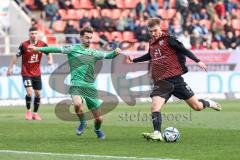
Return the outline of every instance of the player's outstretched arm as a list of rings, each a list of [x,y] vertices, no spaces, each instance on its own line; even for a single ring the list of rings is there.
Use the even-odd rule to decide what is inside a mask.
[[[37,47],[36,50],[37,51],[44,53],[62,53],[62,51],[60,47],[48,46],[50,47]]]
[[[17,60],[17,55],[14,55],[11,60],[9,64],[7,72],[7,76],[10,76],[12,73],[12,69],[14,64],[16,64]]]
[[[31,49],[38,52],[47,53],[45,54],[52,53],[62,53],[62,51],[60,47],[49,46],[47,47],[41,47],[29,46],[28,50],[29,48],[31,51]]]
[[[148,53],[140,57],[134,59],[133,57],[129,56],[127,57],[128,61],[136,63],[138,62],[142,62],[151,60],[151,58],[150,53]]]
[[[189,50],[184,47],[183,44],[176,39],[172,37],[170,37],[168,43],[169,41],[169,45],[174,48],[177,52],[177,53],[182,54],[186,56],[197,63],[197,64],[200,68],[205,70],[206,72],[207,70],[207,68],[205,64],[199,59]]]
[[[112,59],[116,57],[117,56],[122,52],[120,48],[116,48],[115,50],[107,54],[104,58],[107,59]]]

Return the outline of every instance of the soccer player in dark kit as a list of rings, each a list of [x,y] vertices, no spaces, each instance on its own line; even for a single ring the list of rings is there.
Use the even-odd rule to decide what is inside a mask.
[[[182,75],[189,71],[188,70],[185,64],[186,62],[186,57],[187,57],[196,62],[197,65],[202,69],[207,70],[206,65],[202,62],[190,51],[185,48],[181,42],[180,42],[174,37],[162,32],[160,25],[160,18],[150,18],[148,21],[148,27],[151,37],[149,44],[149,49],[148,53],[138,58],[133,59],[132,57],[128,57],[130,62],[134,62],[134,63],[146,61],[150,61],[151,67],[151,72],[154,85],[150,96],[152,99],[151,109],[152,117],[153,129],[154,129],[153,133],[142,133],[144,138],[163,141],[161,130],[162,119],[161,112],[162,106],[167,102],[169,98],[173,95],[180,99],[184,100],[191,108],[197,111],[200,111],[206,108],[211,108],[215,110],[220,111],[221,109],[221,105],[209,99],[198,99],[194,94],[190,87],[184,81]],[[166,91],[166,83],[170,86],[168,91]]]
[[[10,63],[7,71],[7,75],[10,76],[12,73],[12,68],[14,64],[16,64],[18,57],[22,56],[22,69],[21,74],[23,79],[23,83],[26,90],[26,98],[25,96],[27,112],[25,116],[26,120],[42,120],[38,113],[37,113],[39,108],[40,102],[41,93],[42,85],[41,76],[40,65],[42,57],[42,53],[40,52],[34,52],[28,49],[29,45],[33,45],[39,47],[47,46],[47,44],[40,40],[38,40],[38,29],[32,26],[29,30],[29,40],[23,42],[19,47],[17,54],[13,56],[13,57]],[[33,114],[31,110],[32,96],[34,90],[34,105]],[[48,64],[52,64],[52,57],[49,53],[48,58]]]

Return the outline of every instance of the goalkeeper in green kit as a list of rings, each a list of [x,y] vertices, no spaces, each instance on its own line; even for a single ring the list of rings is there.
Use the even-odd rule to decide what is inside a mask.
[[[61,53],[66,54],[68,58],[68,62],[70,66],[71,78],[71,87],[69,88],[69,92],[72,97],[73,104],[75,108],[75,111],[80,120],[80,124],[76,131],[77,135],[81,135],[86,127],[86,119],[83,113],[84,105],[85,103],[90,111],[91,110],[95,120],[94,125],[94,130],[96,134],[99,139],[104,139],[105,137],[104,133],[100,129],[102,122],[102,117],[100,107],[101,103],[98,98],[98,93],[94,81],[94,72],[95,64],[98,60],[105,59],[113,59],[122,51],[118,48],[111,52],[100,51],[90,48],[89,49],[90,44],[93,34],[93,29],[89,27],[85,27],[81,29],[80,34],[81,43],[76,45],[59,47],[37,47],[31,46],[28,48],[38,52],[47,53]]]

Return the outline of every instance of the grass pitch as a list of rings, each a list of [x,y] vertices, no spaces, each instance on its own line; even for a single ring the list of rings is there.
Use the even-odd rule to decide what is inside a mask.
[[[170,143],[147,141],[141,137],[141,132],[148,132],[152,131],[152,126],[150,120],[149,104],[139,104],[133,107],[121,104],[113,111],[104,116],[104,123],[102,128],[106,135],[106,140],[98,140],[93,131],[93,121],[89,121],[89,126],[82,136],[75,136],[75,129],[79,122],[68,122],[59,120],[54,113],[54,105],[41,106],[40,113],[43,119],[41,122],[24,120],[25,106],[7,107],[0,107],[0,160],[43,160],[92,159],[190,159],[194,160],[213,159],[223,159],[240,160],[240,101],[220,101],[223,107],[223,111],[219,112],[208,109],[201,112],[192,111],[185,103],[174,103],[165,105],[162,111],[163,115],[163,129],[170,126],[176,127],[180,131],[181,137],[179,142],[175,143]]]

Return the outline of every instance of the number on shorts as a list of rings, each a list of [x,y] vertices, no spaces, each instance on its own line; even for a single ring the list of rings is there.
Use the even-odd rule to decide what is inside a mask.
[[[25,80],[24,82],[25,86],[32,86],[31,80]]]

